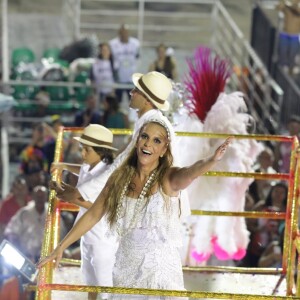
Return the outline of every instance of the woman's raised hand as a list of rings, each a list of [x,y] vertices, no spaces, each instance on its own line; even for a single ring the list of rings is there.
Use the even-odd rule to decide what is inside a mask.
[[[233,138],[234,137],[228,137],[223,144],[222,144],[217,148],[213,157],[214,162],[215,161],[218,161],[222,159],[230,143],[232,142]]]

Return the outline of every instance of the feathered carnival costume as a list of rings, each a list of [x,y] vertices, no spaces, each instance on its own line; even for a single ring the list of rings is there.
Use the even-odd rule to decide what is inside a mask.
[[[226,83],[231,74],[231,68],[228,62],[213,54],[209,48],[200,47],[195,50],[194,58],[188,59],[189,73],[183,85],[177,82],[169,99],[173,110],[172,115],[175,131],[238,134],[248,134],[249,125],[253,124],[253,120],[247,112],[247,107],[241,92],[236,92],[229,94],[224,93]],[[186,223],[185,240],[185,247],[183,258],[183,265],[195,265],[206,262],[213,253],[220,260],[239,260],[244,257],[249,240],[249,233],[246,227],[245,219],[241,217],[232,217],[190,216]],[[202,176],[191,184],[187,190],[191,208],[195,210],[228,211],[235,211],[240,212],[244,210],[245,202],[245,193],[253,179],[245,178],[211,177]],[[261,145],[252,139],[235,139],[230,145],[224,157],[213,170],[218,171],[241,172],[254,172],[252,167],[258,154],[262,149]],[[175,155],[180,166],[189,165],[212,154],[222,141],[218,139],[183,137],[178,136],[176,140]]]

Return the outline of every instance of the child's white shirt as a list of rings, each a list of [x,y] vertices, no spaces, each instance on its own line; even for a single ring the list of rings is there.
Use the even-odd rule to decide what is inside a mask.
[[[80,169],[77,186],[76,187],[85,201],[91,201],[93,204],[104,187],[105,183],[106,183],[100,175],[107,170],[109,166],[101,161],[91,170],[89,170],[91,166],[87,164],[83,164]],[[115,235],[106,235],[110,230],[106,217],[104,216],[92,229],[82,236],[82,241],[87,244],[93,244],[99,240],[104,239],[108,241],[111,240],[112,244],[116,242]],[[88,210],[80,206],[79,212],[76,218],[76,223],[82,215]]]

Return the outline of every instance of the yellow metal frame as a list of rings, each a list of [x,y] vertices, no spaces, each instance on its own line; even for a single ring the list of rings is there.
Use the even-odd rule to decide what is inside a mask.
[[[32,286],[30,287],[36,290],[36,299],[43,300],[51,300],[51,290],[87,292],[99,292],[135,294],[181,297],[202,298],[235,299],[300,299],[300,277],[297,278],[296,290],[295,291],[294,275],[296,263],[296,251],[300,254],[300,237],[298,227],[299,169],[300,165],[297,164],[296,150],[299,148],[299,142],[296,137],[268,135],[233,135],[235,139],[254,139],[260,141],[265,141],[288,142],[292,144],[292,148],[290,168],[289,174],[244,173],[236,172],[208,172],[206,176],[244,177],[258,179],[278,179],[288,181],[288,196],[287,209],[285,213],[271,212],[232,212],[210,211],[201,211],[195,210],[191,212],[196,215],[231,216],[237,216],[249,218],[258,218],[285,219],[285,227],[282,268],[278,269],[270,268],[215,267],[185,267],[184,270],[199,272],[224,272],[241,273],[264,274],[280,274],[286,278],[287,290],[286,296],[238,294],[191,291],[159,290],[129,288],[109,287],[100,287],[81,285],[53,284],[53,263],[48,263],[40,270],[36,287]],[[49,198],[49,205],[45,227],[44,241],[42,246],[41,257],[46,257],[57,246],[59,239],[59,223],[61,210],[66,210],[75,211],[79,209],[76,206],[71,204],[61,202],[56,199],[55,192],[51,191]],[[67,127],[62,127],[59,132],[56,145],[54,162],[61,161],[63,146],[63,136],[65,132],[77,133],[81,133],[83,128]],[[189,136],[211,138],[226,138],[228,134],[177,132],[176,134],[180,136]],[[128,135],[132,134],[132,130],[112,129],[114,135]],[[63,259],[62,263],[66,262],[79,265],[79,261]],[[300,270],[300,259],[298,259],[297,267],[297,271]],[[61,180],[55,174],[53,180]]]

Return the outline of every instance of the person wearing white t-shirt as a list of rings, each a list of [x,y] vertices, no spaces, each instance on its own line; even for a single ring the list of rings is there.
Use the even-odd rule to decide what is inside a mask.
[[[122,24],[119,30],[119,36],[109,41],[109,44],[111,49],[114,62],[114,66],[116,71],[117,82],[123,84],[131,84],[131,77],[134,72],[136,72],[138,57],[139,59],[140,44],[139,39],[129,36],[128,26]],[[130,89],[118,88],[120,89],[116,89],[116,94],[120,101],[122,101],[123,92],[126,91],[129,97]]]
[[[113,136],[111,131],[101,125],[95,124],[91,124],[84,129],[82,136],[73,138],[80,142],[83,161],[83,165],[76,165],[64,163],[53,163],[51,169],[52,173],[56,170],[61,171],[66,170],[73,173],[78,174],[78,182],[75,188],[62,182],[60,186],[52,181],[51,188],[55,189],[57,193],[57,197],[64,201],[71,202],[79,206],[80,209],[75,222],[76,223],[92,204],[96,199],[104,186],[99,175],[106,171],[113,160],[112,150],[118,150],[112,146]],[[105,217],[81,238],[81,266],[84,280],[87,285],[104,286],[112,286],[112,271],[115,260],[115,253],[118,246],[116,238],[111,232]],[[97,299],[97,293],[88,293],[88,300],[93,300]],[[108,295],[102,294],[102,299],[106,299]]]
[[[99,57],[95,61],[92,66],[90,71],[91,79],[95,86],[97,94],[100,100],[101,105],[102,104],[106,96],[114,94],[114,82],[115,84],[114,75],[114,65],[113,61],[110,47],[108,43],[99,43]]]

